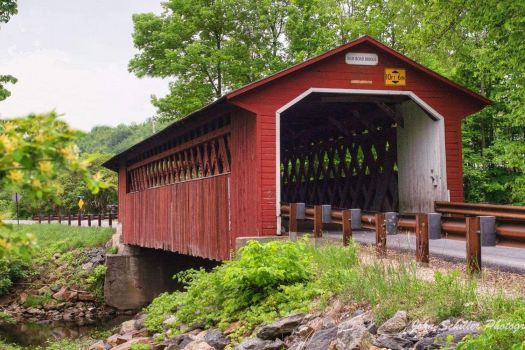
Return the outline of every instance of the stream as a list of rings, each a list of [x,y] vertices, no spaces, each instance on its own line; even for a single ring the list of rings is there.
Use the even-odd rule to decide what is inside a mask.
[[[133,315],[122,315],[97,324],[80,326],[72,322],[35,323],[20,323],[12,325],[8,324],[0,324],[0,339],[4,340],[6,343],[18,345],[24,347],[32,347],[46,344],[50,340],[58,340],[66,338],[75,339],[92,334],[96,332],[111,330],[123,322],[133,318]]]

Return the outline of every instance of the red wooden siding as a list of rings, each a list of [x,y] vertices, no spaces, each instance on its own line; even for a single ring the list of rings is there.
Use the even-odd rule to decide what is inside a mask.
[[[276,111],[290,101],[312,87],[327,88],[355,89],[396,90],[412,91],[427,103],[445,118],[445,137],[448,187],[452,201],[463,201],[463,189],[460,122],[462,118],[479,110],[481,105],[470,95],[452,90],[449,85],[433,78],[403,61],[366,42],[330,57],[264,85],[233,98],[231,102],[245,109],[257,114],[257,156],[260,184],[257,193],[261,199],[262,234],[269,235],[276,233],[275,166],[275,125]],[[347,52],[370,52],[378,54],[380,63],[376,66],[346,65],[344,56]],[[384,86],[384,67],[405,68],[407,76],[406,86],[396,87]],[[351,83],[352,80],[365,80],[373,82],[370,84],[359,84]]]
[[[229,174],[224,174],[150,189],[126,194],[124,201],[120,205],[124,205],[126,214],[122,221],[125,231],[123,243],[167,250],[185,254],[219,260],[229,258],[229,210],[228,195],[230,178]]]
[[[257,160],[256,149],[257,142],[256,135],[256,116],[252,113],[240,110],[232,114],[231,123],[231,139],[230,146],[232,159],[231,168],[231,191],[230,195],[231,201],[231,246],[234,247],[236,237],[247,236],[257,236],[261,235],[261,218],[259,209],[260,205],[259,196],[256,195],[260,177],[256,164]]]

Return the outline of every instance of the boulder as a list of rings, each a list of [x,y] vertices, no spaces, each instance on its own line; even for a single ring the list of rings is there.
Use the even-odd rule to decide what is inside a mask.
[[[91,293],[83,291],[82,291],[78,293],[78,300],[81,301],[93,301],[95,300],[95,296]]]
[[[353,350],[366,349],[371,345],[372,337],[368,329],[373,323],[371,313],[365,313],[343,322],[338,325],[335,348],[338,350]]]
[[[380,348],[386,348],[394,350],[401,350],[409,348],[412,348],[413,342],[400,336],[394,335],[382,334],[373,341],[373,345],[374,345]]]
[[[215,348],[211,346],[207,343],[199,340],[195,340],[186,345],[183,349],[184,350],[215,350]]]
[[[305,317],[305,314],[295,314],[283,318],[272,323],[267,325],[262,326],[257,333],[258,338],[265,340],[272,340],[278,338],[282,338],[286,336],[291,334],[293,330],[299,326]]]
[[[130,333],[135,330],[135,320],[130,320],[126,321],[121,324],[119,333],[122,334]]]
[[[128,341],[117,346],[112,348],[112,350],[131,350],[132,346],[135,344],[140,344],[138,343],[145,344],[150,344],[150,340],[148,337],[144,337],[142,338],[135,338]]]
[[[397,333],[403,331],[406,327],[408,323],[408,319],[406,311],[398,311],[394,316],[389,319],[378,328],[377,331],[378,334],[390,334]]]
[[[417,350],[442,349],[443,348],[455,348],[455,345],[461,341],[465,336],[470,335],[477,335],[479,334],[477,330],[449,330],[438,333],[434,336],[426,337],[416,343],[414,349]]]
[[[213,329],[206,330],[203,336],[204,341],[214,348],[218,350],[223,350],[230,342],[228,338],[218,329],[215,328]]]
[[[330,327],[332,328],[323,329],[318,331],[313,334],[309,341],[308,340],[304,346],[305,350],[329,349],[331,344],[334,343],[337,336],[338,331],[337,327]]]
[[[67,288],[65,287],[61,287],[59,291],[58,291],[52,295],[53,299],[61,301],[66,301],[69,294],[69,292]]]
[[[52,295],[53,293],[50,287],[46,286],[41,287],[43,288],[38,289],[37,294],[40,295]]]
[[[105,343],[101,340],[89,346],[88,350],[105,350],[106,348]]]
[[[166,340],[160,343],[159,346],[161,349],[172,350],[179,350],[184,349],[185,346],[197,339],[193,335],[185,334],[181,334]]]
[[[258,338],[250,338],[245,340],[241,343],[236,346],[234,350],[280,350],[286,347],[284,343],[279,339],[273,340],[265,340]]]

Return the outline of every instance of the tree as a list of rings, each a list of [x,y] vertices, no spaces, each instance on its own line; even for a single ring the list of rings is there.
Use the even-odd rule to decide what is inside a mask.
[[[108,187],[102,182],[99,174],[91,175],[88,170],[89,161],[80,159],[77,148],[74,141],[78,133],[70,129],[66,123],[58,118],[55,112],[46,114],[33,115],[23,118],[0,121],[0,187],[13,192],[23,192],[27,199],[33,202],[45,199],[56,202],[60,202],[60,176],[66,172],[73,173],[80,177],[91,192],[96,193],[102,188]],[[0,227],[0,256],[12,249],[25,250],[31,243],[31,239]]]
[[[17,0],[0,0],[0,23],[6,23],[10,20],[11,16],[15,15],[17,12]],[[4,100],[10,96],[10,92],[6,89],[5,85],[10,83],[13,84],[17,82],[16,78],[10,75],[0,75],[0,101]]]
[[[248,0],[169,0],[163,4],[164,11],[160,16],[150,13],[133,15],[135,30],[133,36],[135,46],[140,50],[130,62],[129,69],[140,77],[149,76],[175,79],[170,84],[170,93],[163,98],[153,97],[153,103],[158,109],[159,117],[166,119],[177,119],[223,95],[227,91],[256,79],[268,72],[284,67],[281,49],[286,3],[278,0],[255,2]]]

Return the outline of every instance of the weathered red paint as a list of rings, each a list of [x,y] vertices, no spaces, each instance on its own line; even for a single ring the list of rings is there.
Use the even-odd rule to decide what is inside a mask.
[[[461,144],[461,119],[480,110],[491,101],[431,71],[369,37],[364,37],[355,41],[230,93],[215,102],[110,160],[106,165],[113,169],[119,169],[119,218],[122,223],[125,243],[169,250],[214,259],[226,259],[233,248],[235,238],[241,236],[275,235],[277,231],[276,205],[276,111],[308,89],[319,88],[394,90],[412,91],[445,118],[445,127],[447,179],[451,201],[463,201],[462,149]],[[162,145],[177,135],[208,118],[225,113],[230,114],[230,133],[231,171],[227,174],[149,189],[134,193],[126,193],[126,169],[139,161],[155,158],[155,154],[132,161],[138,154],[152,150],[166,151]],[[379,54],[379,64],[375,66],[346,65],[344,55],[348,52],[367,52]],[[406,68],[407,80],[405,87],[384,86],[384,67]],[[352,80],[370,80],[371,84],[355,84]]]

